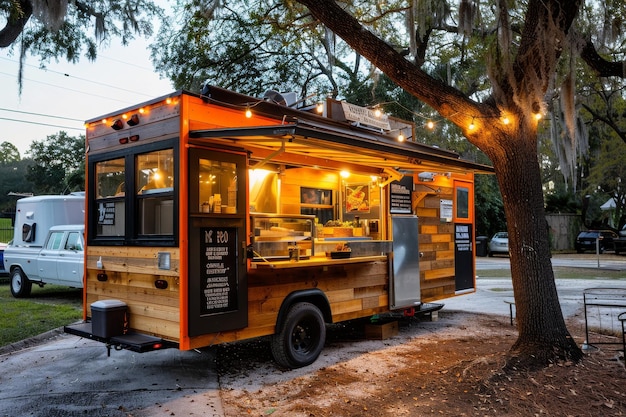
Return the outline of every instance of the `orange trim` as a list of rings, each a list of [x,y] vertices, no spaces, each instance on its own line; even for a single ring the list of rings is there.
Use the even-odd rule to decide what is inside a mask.
[[[474,186],[473,182],[454,179],[454,194],[453,217],[453,222],[458,223],[470,223],[474,224]],[[460,188],[466,188],[468,192],[468,217],[457,217],[458,210],[457,191]]]
[[[82,314],[83,322],[87,320],[88,313],[87,298],[87,258],[88,248],[87,244],[88,238],[88,219],[90,211],[89,204],[88,205],[89,200],[85,193],[85,199],[84,204],[85,208],[84,225],[85,225],[84,230],[83,264],[83,289],[82,293],[83,315]],[[85,158],[85,190],[88,190],[89,180],[89,172],[88,153],[86,153]],[[87,139],[88,135],[86,133],[86,147],[88,147]]]
[[[188,155],[188,134],[189,130],[188,117],[188,96],[183,95],[180,105],[181,116],[180,117],[180,141],[179,156],[180,160],[179,169],[179,238],[180,258],[179,283],[180,327],[179,331],[180,339],[179,344],[181,350],[188,350],[190,345],[190,340],[188,334],[188,326],[189,322],[188,311],[188,280],[189,272],[188,263],[189,255],[188,216],[188,193],[189,187],[188,168],[189,164]]]

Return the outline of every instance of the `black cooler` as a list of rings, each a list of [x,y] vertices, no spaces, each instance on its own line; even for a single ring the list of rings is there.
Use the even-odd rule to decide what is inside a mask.
[[[91,314],[92,332],[94,336],[105,338],[109,338],[126,334],[128,330],[129,317],[127,304],[119,300],[112,300],[101,300],[91,304]]]

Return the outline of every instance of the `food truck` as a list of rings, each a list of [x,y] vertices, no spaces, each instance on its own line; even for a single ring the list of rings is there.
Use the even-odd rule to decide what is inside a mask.
[[[324,346],[327,324],[394,311],[416,312],[426,303],[475,290],[473,185],[475,173],[493,173],[491,167],[460,159],[459,154],[415,142],[415,126],[366,108],[331,99],[309,105],[291,95],[270,91],[259,99],[206,84],[200,94],[180,91],[86,121],[86,228],[83,321],[66,327],[66,332],[104,342],[108,348],[123,348],[143,352],[172,347],[185,350],[269,335],[275,362],[288,369],[314,363]]]

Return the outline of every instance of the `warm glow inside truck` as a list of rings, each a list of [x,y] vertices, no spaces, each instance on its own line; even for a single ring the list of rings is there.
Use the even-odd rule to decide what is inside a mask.
[[[416,312],[426,303],[474,290],[474,173],[493,173],[492,168],[461,159],[456,153],[418,143],[414,125],[368,109],[329,99],[309,106],[290,95],[270,91],[261,99],[206,85],[200,94],[180,91],[87,121],[84,321],[67,327],[66,332],[104,342],[107,346],[143,352],[170,347],[186,350],[262,336],[271,336],[271,350],[280,367],[297,368],[314,362],[324,347],[326,324],[366,317],[389,311]]]

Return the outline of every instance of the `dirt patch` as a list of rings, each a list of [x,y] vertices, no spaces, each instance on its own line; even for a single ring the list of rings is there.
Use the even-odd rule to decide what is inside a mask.
[[[515,340],[517,331],[510,325],[508,317],[492,317],[468,313],[441,311],[437,321],[427,321],[423,318],[401,319],[399,335],[384,341],[363,340],[362,322],[331,326],[326,346],[319,359],[310,367],[288,371],[277,369],[272,360],[267,339],[218,347],[217,357],[222,399],[225,415],[231,417],[246,415],[258,416],[322,417],[327,416],[410,416],[433,415],[458,416],[622,416],[626,415],[626,370],[618,345],[587,352],[580,364],[559,363],[538,372],[521,372],[515,375],[504,375],[502,369],[506,353]],[[568,326],[581,345],[584,340],[584,330],[577,319]]]

